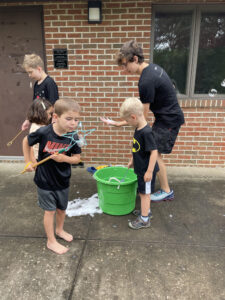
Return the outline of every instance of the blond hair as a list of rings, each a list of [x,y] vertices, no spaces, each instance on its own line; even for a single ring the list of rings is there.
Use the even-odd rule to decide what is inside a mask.
[[[74,111],[79,113],[81,109],[79,104],[73,99],[65,98],[67,99],[60,99],[55,102],[54,107],[54,113],[60,116],[64,113],[70,111]]]
[[[34,54],[27,54],[24,56],[24,60],[22,66],[24,69],[29,68],[37,69],[35,68],[40,67],[43,69],[44,69],[44,65],[43,61],[40,56],[36,55],[38,54],[32,53]]]
[[[122,105],[120,109],[120,117],[124,119],[128,117],[132,114],[139,116],[143,114],[144,110],[143,104],[142,103],[138,98],[134,97],[129,97],[131,98],[126,98]]]

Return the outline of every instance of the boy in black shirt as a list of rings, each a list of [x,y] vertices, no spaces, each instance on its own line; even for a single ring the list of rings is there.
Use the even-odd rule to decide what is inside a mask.
[[[53,104],[54,106],[55,101],[59,98],[58,93],[58,88],[54,80],[49,76],[48,76],[44,70],[44,65],[43,61],[40,56],[39,56],[35,54],[28,54],[30,55],[25,55],[23,63],[23,67],[28,74],[30,78],[36,80],[34,86],[33,96],[33,100],[39,98],[47,100]],[[22,125],[22,130],[24,130],[28,128],[30,124],[28,120],[27,121],[26,119]]]
[[[137,229],[150,227],[150,219],[152,215],[150,207],[151,182],[155,165],[157,158],[158,153],[156,144],[153,135],[152,131],[146,120],[144,116],[144,110],[143,105],[138,98],[127,98],[123,103],[120,109],[121,118],[125,120],[128,124],[134,127],[135,129],[133,140],[133,145],[132,152],[133,156],[130,160],[128,164],[128,168],[134,166],[134,171],[137,175],[138,181],[138,189],[141,200],[141,210],[138,214],[136,210],[137,219],[133,221],[128,223],[129,227],[133,229]]]
[[[65,212],[68,203],[69,183],[71,172],[71,164],[79,163],[80,159],[81,148],[75,143],[72,146],[70,138],[63,136],[65,133],[74,131],[77,127],[79,120],[80,107],[75,100],[69,99],[62,99],[55,102],[53,118],[54,116],[55,123],[43,127],[25,137],[23,141],[23,150],[26,167],[26,171],[34,171],[32,165],[35,161],[31,154],[31,147],[39,142],[38,162],[51,155],[51,159],[40,165],[36,168],[34,180],[37,186],[38,194],[39,206],[45,210],[44,217],[44,226],[47,236],[47,248],[59,254],[63,254],[69,249],[57,242],[54,232],[54,216],[56,211],[56,235],[69,242],[73,241],[73,236],[65,231],[63,228],[65,216]],[[66,149],[66,151],[61,154],[55,154],[62,149]],[[74,138],[78,140],[77,134]]]

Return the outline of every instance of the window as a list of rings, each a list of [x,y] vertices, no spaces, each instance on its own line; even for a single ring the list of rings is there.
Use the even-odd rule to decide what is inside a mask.
[[[151,44],[152,45],[151,60],[155,63],[163,67],[173,81],[180,95],[191,97],[215,96],[219,97],[225,94],[225,6],[219,6],[207,5],[203,6],[197,5],[179,6],[176,5],[172,6],[154,6],[152,39]]]

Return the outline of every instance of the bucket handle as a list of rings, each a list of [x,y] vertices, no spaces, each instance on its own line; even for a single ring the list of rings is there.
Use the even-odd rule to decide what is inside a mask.
[[[119,186],[118,184],[117,189],[121,188],[120,187],[120,180],[115,177],[110,177],[109,180],[110,183],[112,179],[113,180],[117,180],[115,181],[119,182]]]
[[[110,177],[109,180],[110,183],[112,181],[110,180],[115,180],[120,183],[120,180],[115,177]]]

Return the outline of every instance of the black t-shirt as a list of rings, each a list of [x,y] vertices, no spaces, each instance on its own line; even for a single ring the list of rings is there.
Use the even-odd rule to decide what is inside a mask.
[[[47,76],[43,81],[41,84],[38,84],[37,80],[34,85],[34,90],[33,99],[40,98],[45,99],[52,103],[53,104],[59,99],[58,92],[58,88],[54,80],[49,76]]]
[[[151,127],[147,124],[145,127],[139,130],[136,129],[134,133],[133,142],[132,154],[133,154],[134,169],[135,173],[139,176],[144,176],[144,175],[148,168],[150,156],[152,150],[157,150],[157,146],[154,139]]]
[[[177,99],[176,92],[169,77],[165,71],[159,66],[155,64],[150,64],[148,67],[144,68],[140,77],[138,85],[139,91],[140,100],[144,103],[150,103],[150,109],[153,113],[155,117],[155,124],[160,127],[173,128],[182,125],[184,122],[184,116]]]
[[[51,159],[50,159],[37,167],[35,174],[34,180],[38,187],[45,190],[61,190],[69,187],[69,181],[71,174],[71,165],[68,163],[59,163]],[[52,124],[42,127],[36,131],[28,135],[28,142],[30,146],[39,143],[39,147],[38,160],[39,161],[60,150],[61,149],[65,148],[69,145],[71,140],[67,137],[59,136],[54,132]],[[67,151],[62,153],[71,156],[71,154],[80,154],[82,149],[76,144]],[[77,134],[73,139],[78,140]]]

